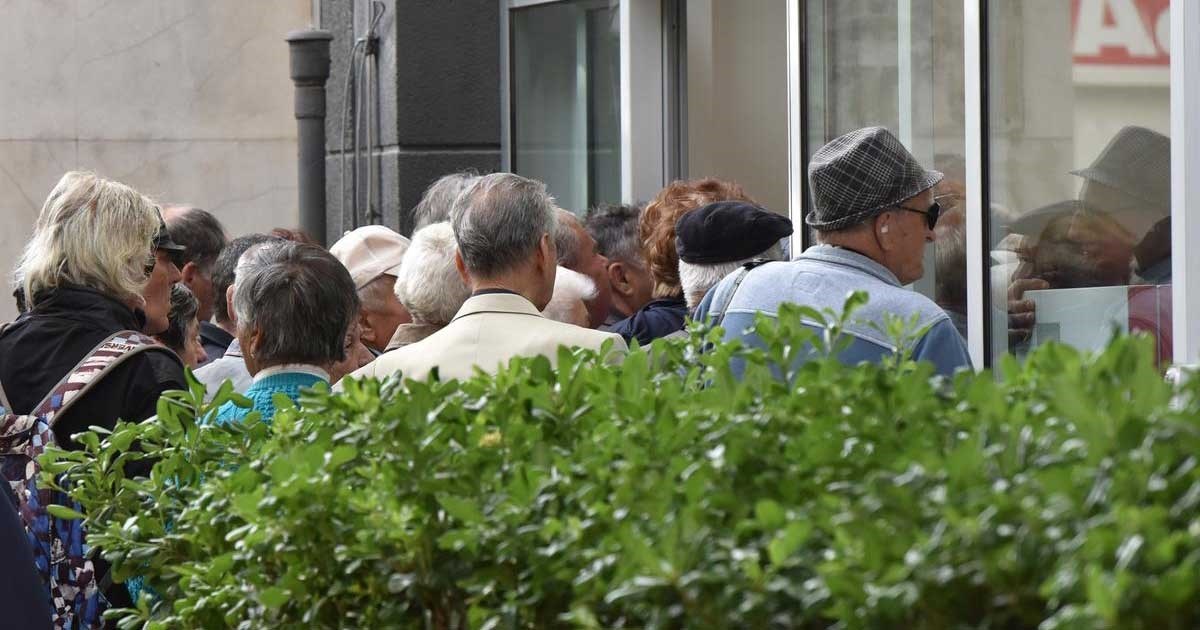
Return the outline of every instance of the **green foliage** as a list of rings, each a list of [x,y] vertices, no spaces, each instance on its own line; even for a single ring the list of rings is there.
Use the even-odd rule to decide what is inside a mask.
[[[90,540],[114,563],[117,579],[142,574],[158,596],[116,614],[124,627],[707,628],[1079,628],[1180,629],[1200,626],[1200,479],[1196,381],[1176,389],[1159,377],[1146,339],[1120,338],[1099,357],[1048,345],[1020,364],[1006,359],[995,374],[961,373],[951,381],[931,376],[931,367],[902,360],[847,368],[828,358],[792,365],[806,343],[834,353],[846,315],[785,308],[777,322],[759,320],[764,349],[746,350],[697,329],[687,341],[657,343],[613,368],[589,354],[561,352],[557,371],[545,359],[519,360],[495,376],[448,383],[350,382],[343,394],[316,393],[281,411],[270,427],[255,420],[229,428],[196,422],[233,397],[227,390],[208,406],[199,387],[162,398],[158,421],[121,425],[88,441],[85,451],[47,455],[47,476],[65,474],[91,528]],[[154,461],[150,477],[127,478],[126,463]],[[814,335],[801,321],[825,323],[830,334]],[[744,379],[734,379],[729,363],[745,361]]]

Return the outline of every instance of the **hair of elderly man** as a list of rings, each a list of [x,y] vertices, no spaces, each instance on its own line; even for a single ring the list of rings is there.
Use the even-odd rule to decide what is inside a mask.
[[[553,233],[557,254],[557,264],[570,269],[575,267],[578,262],[580,242],[578,230],[583,229],[582,224],[576,216],[568,211],[558,208],[556,212],[556,221]]]
[[[196,318],[199,307],[199,302],[188,287],[182,283],[178,283],[172,286],[170,298],[169,324],[167,330],[156,336],[161,342],[181,356],[183,355],[186,348],[186,337],[189,324]]]
[[[479,278],[495,278],[520,266],[535,253],[543,236],[554,232],[556,205],[543,183],[510,173],[495,173],[482,176],[456,200],[451,215],[451,221],[461,257],[468,272]]]
[[[289,241],[261,245],[248,251],[239,265],[234,300],[239,336],[254,331],[259,333],[259,342],[254,351],[255,362],[262,367],[292,363],[322,366],[345,359],[345,336],[357,316],[360,304],[353,281],[345,267],[327,251],[319,247]]]
[[[653,283],[652,296],[657,299],[678,297],[682,291],[678,268],[679,261],[676,246],[675,224],[684,215],[708,204],[720,201],[737,200],[754,203],[745,193],[739,184],[710,178],[689,181],[675,181],[659,192],[643,211],[639,221],[639,234]]]
[[[394,294],[394,285],[389,286],[387,282],[390,274],[382,274],[369,282],[358,290],[362,310],[368,312],[381,312],[388,309],[388,304]]]
[[[153,239],[160,225],[160,209],[151,199],[126,185],[99,177],[89,172],[72,171],[65,174],[48,195],[39,214],[32,236],[24,249],[13,275],[14,281],[21,282],[28,307],[32,308],[41,293],[68,283],[93,289],[127,303],[140,303],[142,291],[148,279],[145,270],[148,261],[153,255]]]
[[[394,288],[396,296],[409,312],[415,324],[447,325],[470,296],[470,290],[455,267],[455,255],[457,247],[453,230],[448,221],[428,225],[415,233],[399,269]]]
[[[708,265],[694,264],[681,260],[679,264],[679,274],[685,300],[689,309],[694,309],[704,299],[705,295],[723,279],[744,264],[753,260],[778,260],[782,258],[782,250],[777,242],[767,250],[761,253],[742,260]]]
[[[240,259],[245,252],[252,247],[262,243],[283,240],[277,237],[259,233],[251,233],[231,240],[221,251],[214,264],[211,274],[214,290],[214,313],[216,321],[220,323],[230,323],[227,300],[226,296],[228,288],[234,284],[236,270]]]
[[[645,204],[631,205],[601,204],[591,208],[587,213],[584,224],[596,243],[598,252],[610,260],[630,264],[645,265],[639,233],[639,220]]]
[[[458,197],[479,179],[480,174],[476,171],[470,169],[444,175],[431,184],[425,191],[421,199],[414,208],[413,215],[414,233],[431,224],[448,221],[454,204]]]
[[[209,271],[226,244],[226,236],[222,225],[211,213],[199,208],[187,206],[172,206],[168,210],[176,209],[180,212],[167,212],[168,218],[166,223],[168,232],[174,241],[187,249],[183,253],[185,263],[193,262],[203,271]]]
[[[586,307],[583,303],[596,297],[598,289],[593,281],[587,276],[560,265],[556,270],[556,277],[554,290],[550,301],[541,313],[548,319],[565,323],[580,324],[573,319],[573,311],[577,312],[582,305],[585,319],[587,314]]]

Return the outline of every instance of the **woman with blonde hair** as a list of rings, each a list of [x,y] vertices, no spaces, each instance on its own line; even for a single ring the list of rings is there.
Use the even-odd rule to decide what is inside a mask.
[[[12,414],[31,414],[49,394],[73,390],[55,417],[51,428],[59,447],[78,449],[71,437],[93,425],[111,429],[119,419],[138,422],[154,415],[159,397],[165,390],[186,389],[182,364],[175,354],[142,334],[157,334],[168,329],[171,287],[181,276],[173,257],[183,250],[168,236],[157,204],[126,185],[85,172],[66,173],[48,195],[14,275],[21,285],[27,311],[0,332],[0,381]],[[119,584],[105,593],[112,606],[129,605],[124,587]],[[99,356],[97,350],[106,351],[111,359],[107,371],[96,371],[99,359],[82,366],[82,359]],[[91,370],[87,378],[64,382],[66,376]],[[103,577],[107,567],[97,558],[96,579]]]

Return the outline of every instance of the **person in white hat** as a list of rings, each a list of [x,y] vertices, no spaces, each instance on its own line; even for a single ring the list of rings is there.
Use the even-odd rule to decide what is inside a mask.
[[[395,295],[394,288],[399,269],[410,243],[409,239],[384,226],[373,225],[361,227],[347,233],[328,250],[349,270],[362,303],[358,323],[362,343],[376,353],[384,352],[398,326],[411,322],[411,316]]]

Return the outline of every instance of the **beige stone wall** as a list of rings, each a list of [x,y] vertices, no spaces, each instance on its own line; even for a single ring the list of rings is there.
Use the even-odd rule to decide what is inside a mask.
[[[15,315],[7,280],[45,196],[65,170],[87,169],[126,183],[162,201],[196,204],[215,213],[231,235],[296,224],[296,136],[285,34],[310,25],[312,0],[0,0],[0,175],[0,271],[5,279],[0,297],[0,322]]]

